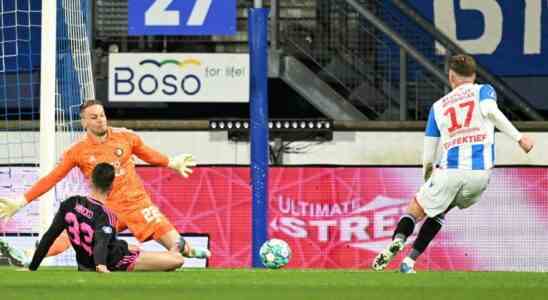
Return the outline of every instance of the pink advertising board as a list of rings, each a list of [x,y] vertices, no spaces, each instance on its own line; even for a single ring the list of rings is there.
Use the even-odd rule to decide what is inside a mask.
[[[368,268],[375,254],[386,245],[407,204],[421,184],[421,172],[420,168],[382,167],[277,167],[270,170],[269,225],[269,236],[286,240],[292,248],[293,256],[288,268]],[[468,270],[547,271],[548,265],[548,168],[498,168],[493,171],[490,185],[479,203],[463,212],[456,209],[448,214],[444,228],[417,264],[418,269],[449,270]],[[181,232],[209,233],[210,245],[214,255],[208,264],[212,267],[249,267],[251,263],[251,194],[249,169],[245,167],[197,167],[190,178],[184,179],[168,169],[141,166],[138,171],[155,202]],[[28,218],[37,215],[29,208],[26,215],[22,214],[0,229],[7,232],[28,231]],[[20,180],[9,187],[4,183],[0,196],[13,194],[23,189],[15,185],[26,181]],[[21,171],[11,167],[11,175]],[[397,267],[399,257],[391,267]]]

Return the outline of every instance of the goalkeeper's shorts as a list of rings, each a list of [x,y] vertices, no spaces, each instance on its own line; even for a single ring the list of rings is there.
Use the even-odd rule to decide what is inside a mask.
[[[121,213],[117,214],[117,219],[116,228],[117,232],[121,232],[126,229],[129,229],[136,239],[142,242],[150,240],[159,240],[164,235],[175,228],[167,218],[159,210],[156,206],[152,205],[150,206],[127,213]]]

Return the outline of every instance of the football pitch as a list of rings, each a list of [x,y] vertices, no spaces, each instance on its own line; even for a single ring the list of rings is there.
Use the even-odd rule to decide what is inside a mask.
[[[43,268],[36,272],[19,272],[9,267],[1,267],[0,272],[0,299],[92,299],[96,300],[111,299],[186,299],[275,299],[279,300],[292,299],[334,299],[338,300],[351,299],[439,299],[548,299],[548,274],[543,273],[469,272],[423,272],[413,275],[404,275],[391,271],[376,273],[368,271],[344,270],[273,270],[227,269],[185,270],[169,273],[118,273],[104,274],[77,272],[72,269],[50,268]]]

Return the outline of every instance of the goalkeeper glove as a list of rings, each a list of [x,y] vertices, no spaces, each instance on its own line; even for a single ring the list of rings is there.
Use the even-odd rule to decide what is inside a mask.
[[[187,178],[192,172],[191,168],[189,167],[193,167],[196,166],[196,162],[194,160],[193,156],[190,154],[180,154],[180,155],[170,158],[169,161],[168,167],[177,171],[185,178]]]
[[[15,213],[27,204],[27,202],[24,196],[21,196],[14,200],[13,200],[6,198],[0,198],[0,219],[2,218],[7,219],[14,215]]]

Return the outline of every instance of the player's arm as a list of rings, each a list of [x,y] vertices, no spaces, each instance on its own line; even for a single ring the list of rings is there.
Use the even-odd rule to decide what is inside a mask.
[[[94,260],[96,267],[96,271],[102,273],[107,273],[109,272],[106,266],[107,265],[108,247],[112,237],[115,233],[114,225],[110,223],[108,216],[104,213],[96,214],[94,222],[95,222],[94,245],[93,252]]]
[[[62,207],[57,213],[51,225],[41,239],[36,250],[34,254],[31,262],[29,266],[29,270],[33,271],[37,270],[42,261],[47,254],[51,246],[56,239],[62,232],[65,228],[64,223],[65,225],[64,218],[65,213]]]
[[[138,157],[142,160],[152,165],[155,165],[167,167],[169,163],[169,158],[165,155],[154,149],[146,145],[143,141],[140,136],[131,131],[128,131],[128,136],[131,141],[132,145],[132,152]]]
[[[191,154],[181,154],[170,158],[146,145],[144,143],[140,137],[134,133],[130,133],[131,138],[133,147],[133,153],[138,157],[149,164],[162,166],[171,168],[179,172],[185,178],[189,176],[192,172],[191,167],[196,166],[196,162]]]
[[[435,113],[433,107],[430,110],[428,120],[426,125],[424,141],[422,165],[423,165],[423,177],[426,182],[429,179],[432,173],[434,168],[434,164],[436,157],[436,153],[441,134],[435,118]]]
[[[76,165],[68,152],[66,152],[58,165],[48,174],[39,180],[24,194],[15,199],[0,198],[0,218],[8,218],[14,215],[16,212],[35,199],[39,197],[51,189],[56,184],[63,179],[70,170]]]
[[[73,159],[70,153],[66,152],[63,156],[60,162],[50,173],[43,177],[36,183],[24,194],[25,200],[29,203],[35,199],[39,197],[48,191],[65,177],[76,164]]]
[[[480,108],[482,115],[491,121],[495,126],[498,129],[510,138],[518,143],[524,152],[528,153],[534,147],[534,141],[528,137],[519,132],[500,110],[496,102],[497,98],[496,92],[491,85],[483,85],[480,89]]]

